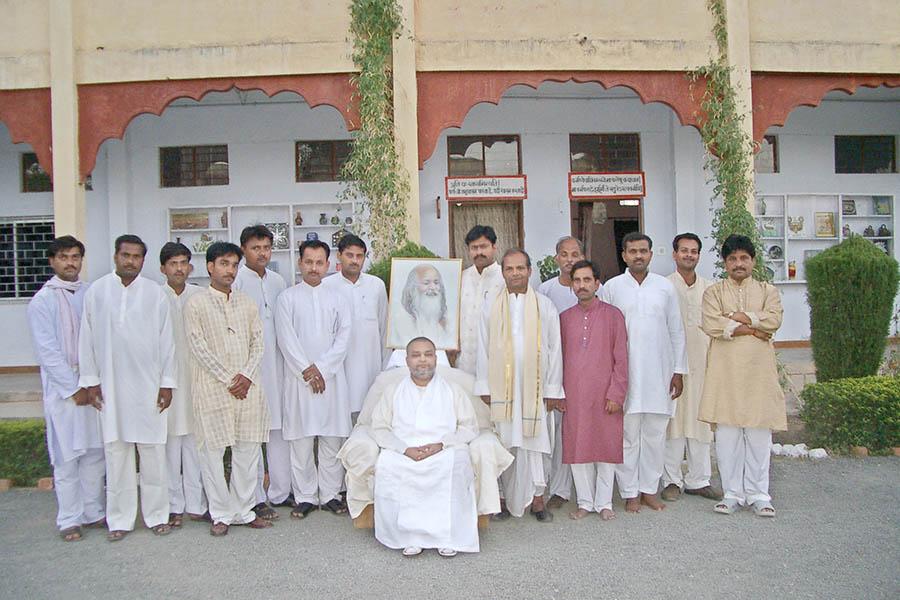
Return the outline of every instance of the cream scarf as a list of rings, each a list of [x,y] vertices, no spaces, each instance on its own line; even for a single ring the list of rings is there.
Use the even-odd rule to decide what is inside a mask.
[[[56,295],[63,339],[61,341],[67,364],[73,368],[78,368],[78,337],[80,326],[80,315],[75,312],[69,301],[69,297],[80,289],[83,284],[79,279],[73,282],[66,281],[55,275],[42,286],[53,291]]]
[[[514,391],[519,383],[515,381],[515,362],[509,301],[509,295],[505,289],[497,297],[491,311],[489,333],[489,367],[488,380],[491,399],[491,421],[496,422],[509,422],[512,418]],[[522,416],[523,437],[535,437],[541,432],[541,404],[543,400],[541,373],[541,323],[538,299],[530,285],[525,293],[523,322],[524,336]]]

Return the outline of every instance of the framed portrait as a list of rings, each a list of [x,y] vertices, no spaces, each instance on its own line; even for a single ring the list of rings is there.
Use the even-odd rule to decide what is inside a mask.
[[[458,350],[460,297],[462,259],[404,258],[392,258],[389,296],[389,313],[387,331],[387,346],[391,348],[404,349],[411,339],[421,336],[431,338],[438,350]]]
[[[847,216],[853,216],[857,214],[856,203],[854,199],[850,198],[844,198],[842,201],[842,215]]]
[[[873,196],[873,214],[881,216],[891,215],[891,198],[884,196]]]
[[[831,212],[815,212],[815,233],[816,237],[836,237],[835,220],[835,214]]]

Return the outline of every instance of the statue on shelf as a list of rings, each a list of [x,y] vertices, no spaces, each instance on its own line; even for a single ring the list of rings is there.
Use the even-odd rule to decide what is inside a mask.
[[[223,228],[227,228],[228,226],[228,216],[227,209],[221,213],[220,219],[221,227]]]
[[[320,213],[319,224],[322,225],[327,225],[328,221],[326,214],[326,213],[322,212],[324,213]]]
[[[334,225],[339,225],[340,223],[340,217],[336,214],[331,217],[331,224]]]
[[[294,220],[294,224],[297,226],[302,226],[303,222],[303,218],[300,210],[297,210],[295,216]]]
[[[891,232],[884,223],[879,228],[877,234],[878,232],[878,237],[889,237],[891,236]]]
[[[844,224],[842,228],[842,236],[845,238],[849,238],[852,234],[851,228],[850,228],[849,224]]]
[[[863,235],[865,237],[875,237],[875,231],[872,225],[868,225],[864,230]]]

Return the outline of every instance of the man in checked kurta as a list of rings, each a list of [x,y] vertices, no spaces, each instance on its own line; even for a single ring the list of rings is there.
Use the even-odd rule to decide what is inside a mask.
[[[485,312],[480,326],[475,391],[491,409],[491,419],[503,444],[516,458],[500,477],[504,492],[505,504],[498,518],[512,516],[521,517],[530,504],[532,515],[540,522],[551,522],[554,516],[545,507],[544,502],[552,443],[547,413],[560,405],[565,396],[562,383],[562,363],[559,316],[551,300],[533,290],[528,283],[532,270],[529,256],[521,249],[510,249],[504,253],[501,266],[506,286],[491,302],[485,304]]]
[[[787,430],[784,394],[779,384],[774,347],[770,340],[782,323],[783,308],[776,286],[755,280],[751,277],[755,261],[755,248],[750,238],[733,234],[724,241],[721,252],[728,278],[711,286],[703,295],[702,330],[711,337],[706,378],[698,419],[714,426],[716,433],[716,454],[725,496],[713,509],[721,514],[731,514],[743,506],[751,506],[759,517],[775,517],[769,493],[769,467],[772,430]]]
[[[199,459],[212,522],[210,534],[217,537],[226,535],[230,525],[246,525],[257,530],[271,526],[271,522],[258,517],[253,511],[259,463],[262,459],[261,443],[267,442],[270,424],[268,410],[259,381],[259,368],[264,349],[262,322],[256,304],[247,294],[231,288],[242,256],[241,248],[228,242],[215,242],[206,252],[207,269],[212,283],[205,291],[190,298],[184,309],[185,330],[192,355],[192,390],[194,406],[194,433],[198,446]],[[230,485],[225,481],[223,459],[226,446],[233,452]]]

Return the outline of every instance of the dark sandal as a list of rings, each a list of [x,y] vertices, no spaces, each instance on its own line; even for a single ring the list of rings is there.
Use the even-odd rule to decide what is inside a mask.
[[[347,513],[347,507],[339,500],[335,498],[322,505],[321,509],[331,512],[336,515],[341,515]]]
[[[214,537],[221,537],[227,535],[229,528],[227,524],[219,522],[213,523],[210,528],[210,535]]]
[[[301,519],[306,518],[309,513],[316,509],[316,506],[311,503],[307,502],[301,502],[290,513],[292,518]]]
[[[113,530],[108,532],[107,537],[108,542],[114,542],[121,541],[128,533],[128,531],[122,530]]]
[[[160,536],[168,535],[172,531],[172,527],[167,523],[163,523],[165,524],[160,524],[155,526],[150,529],[155,535]]]
[[[548,523],[553,521],[553,515],[548,509],[543,509],[538,511],[531,511],[531,514],[535,517],[538,522],[544,523]]]
[[[64,542],[75,542],[83,540],[82,529],[80,526],[74,526],[62,530],[61,529],[59,533]]]
[[[265,503],[259,503],[252,509],[256,514],[260,518],[264,519],[268,521],[273,521],[278,519],[279,515],[277,511],[273,508]]]
[[[177,513],[170,513],[169,518],[168,525],[173,528],[181,528],[183,524],[183,514]]]

